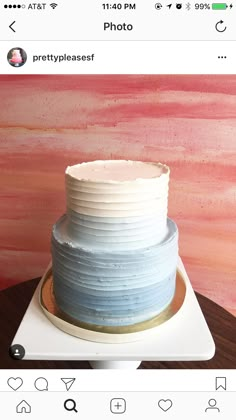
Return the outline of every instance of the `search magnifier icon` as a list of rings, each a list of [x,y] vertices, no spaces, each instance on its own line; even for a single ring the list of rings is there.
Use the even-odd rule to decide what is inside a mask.
[[[75,411],[76,413],[78,412],[76,408],[76,404],[75,400],[71,399],[66,399],[68,400],[65,400],[64,404],[64,408],[68,411]]]

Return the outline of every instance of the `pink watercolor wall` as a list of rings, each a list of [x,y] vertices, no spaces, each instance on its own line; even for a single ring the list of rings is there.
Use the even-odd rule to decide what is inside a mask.
[[[123,158],[163,162],[168,164],[171,169],[169,216],[178,223],[180,234],[180,252],[195,290],[211,298],[236,315],[236,106],[236,76],[8,76],[0,76],[0,289],[41,275],[50,260],[50,236],[52,224],[65,211],[64,182],[64,172],[67,165],[97,159],[112,159]]]

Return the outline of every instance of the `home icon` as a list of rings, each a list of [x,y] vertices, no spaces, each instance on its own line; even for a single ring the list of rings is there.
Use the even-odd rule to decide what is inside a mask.
[[[22,400],[16,407],[16,412],[19,413],[31,413],[31,406],[24,400]]]

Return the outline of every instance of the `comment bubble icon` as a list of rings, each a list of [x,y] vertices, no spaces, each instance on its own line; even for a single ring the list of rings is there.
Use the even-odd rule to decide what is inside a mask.
[[[39,391],[48,391],[48,383],[47,379],[43,377],[40,377],[36,379],[34,383],[35,388]]]

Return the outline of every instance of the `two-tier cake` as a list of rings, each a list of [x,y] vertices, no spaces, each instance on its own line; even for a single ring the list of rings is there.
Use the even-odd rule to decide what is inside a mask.
[[[138,324],[157,316],[168,306],[174,297],[178,254],[178,232],[176,224],[167,217],[169,168],[159,163],[149,163],[119,160],[109,160],[84,163],[66,168],[66,185],[67,213],[61,217],[53,227],[52,240],[52,254],[53,288],[57,304],[62,311],[74,319],[90,325],[118,327]]]

